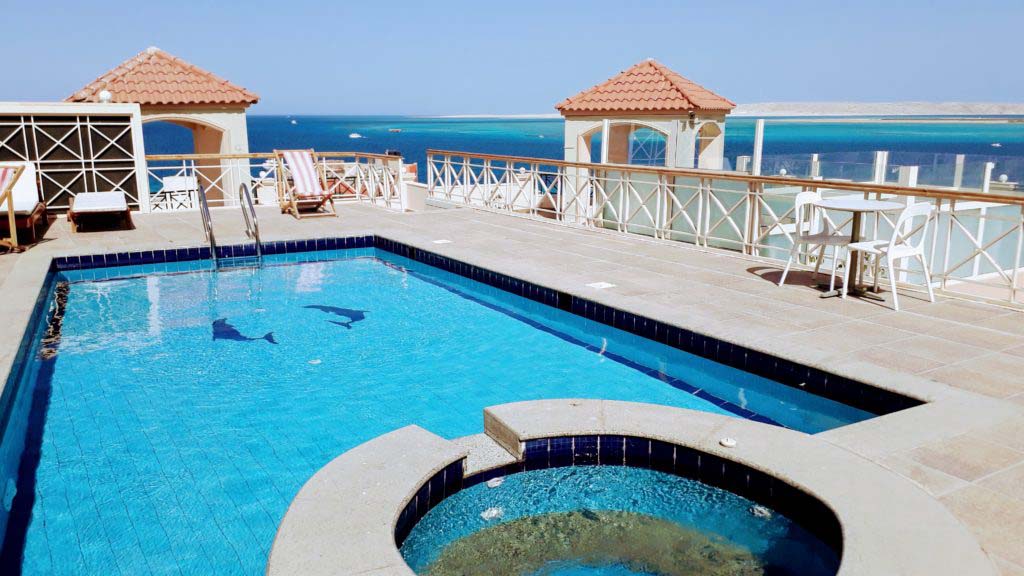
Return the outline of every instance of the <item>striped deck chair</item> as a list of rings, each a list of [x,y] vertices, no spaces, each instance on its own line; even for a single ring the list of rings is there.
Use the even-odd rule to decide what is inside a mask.
[[[315,152],[311,149],[275,151],[278,161],[278,171],[279,201],[282,213],[290,211],[295,217],[301,219],[302,211],[311,212],[315,214],[337,216],[332,195],[327,190],[324,173],[315,161]],[[289,188],[287,174],[291,174],[292,186]]]
[[[10,238],[0,238],[0,246],[4,246],[12,250],[16,250],[19,248],[17,235],[16,218],[13,196],[13,192],[15,184],[24,169],[24,166],[0,166],[0,203],[4,208],[3,212],[6,213],[7,222],[9,226]]]

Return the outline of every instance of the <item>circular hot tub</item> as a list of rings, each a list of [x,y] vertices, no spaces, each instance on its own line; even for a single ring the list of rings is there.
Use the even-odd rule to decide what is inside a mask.
[[[534,575],[569,576],[686,575],[719,576],[791,575],[834,576],[840,563],[837,552],[819,538],[785,516],[737,494],[695,480],[655,470],[624,466],[587,465],[541,469],[499,477],[466,488],[441,501],[414,525],[399,550],[416,574],[435,576],[513,576]]]
[[[364,443],[335,458],[310,478],[293,500],[280,525],[268,559],[267,576],[365,574],[620,576],[642,574],[872,576],[881,574],[947,576],[995,574],[992,563],[966,528],[940,503],[903,478],[819,437],[733,418],[654,405],[598,400],[563,399],[514,403],[486,409],[483,434],[449,441],[416,426],[407,426]]]

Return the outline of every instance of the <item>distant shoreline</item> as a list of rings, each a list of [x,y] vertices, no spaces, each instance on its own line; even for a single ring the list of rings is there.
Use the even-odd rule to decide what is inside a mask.
[[[770,102],[765,103],[740,104],[732,112],[731,116],[916,116],[949,116],[960,117],[983,116],[1024,116],[1024,103],[986,103],[952,102],[935,103],[927,102],[889,102],[869,103],[847,102]]]
[[[729,116],[738,117],[778,117],[782,116],[801,117],[837,117],[850,116],[883,117],[926,116],[964,117],[991,116],[1024,116],[1024,103],[943,102],[882,102],[874,103],[852,102],[764,102],[738,105]],[[453,119],[557,119],[561,117],[559,113],[538,113],[534,114],[468,114],[425,116],[430,118]]]

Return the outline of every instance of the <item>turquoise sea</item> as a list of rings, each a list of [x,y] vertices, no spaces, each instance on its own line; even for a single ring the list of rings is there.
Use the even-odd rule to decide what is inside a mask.
[[[865,180],[870,174],[873,151],[889,150],[893,178],[899,165],[920,165],[920,184],[951,185],[955,154],[966,154],[965,185],[980,185],[984,162],[996,162],[995,176],[1005,173],[1010,181],[1024,181],[1024,117],[1001,123],[966,122],[936,117],[878,121],[866,119],[851,123],[850,119],[769,119],[765,132],[764,173],[776,173],[784,167],[790,175],[803,175],[809,168],[810,153],[820,153],[824,176]],[[311,148],[327,151],[361,151],[382,153],[387,150],[399,150],[408,162],[417,162],[423,179],[427,148],[559,159],[563,157],[563,121],[559,119],[444,118],[404,116],[292,116],[250,115],[248,119],[250,150],[265,153],[276,148]],[[186,153],[193,151],[188,130],[161,122],[144,126],[147,154]],[[730,168],[738,155],[752,154],[754,125],[753,118],[732,118],[726,122],[726,158]]]

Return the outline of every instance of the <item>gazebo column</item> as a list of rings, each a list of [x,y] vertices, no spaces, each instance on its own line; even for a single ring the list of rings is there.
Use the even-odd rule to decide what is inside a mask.
[[[206,190],[207,197],[212,200],[222,200],[226,195],[227,191],[223,189],[225,184],[222,177],[222,170],[216,161],[208,160],[196,160],[199,184]],[[222,153],[222,146],[225,139],[223,132],[201,124],[193,124],[192,132],[195,154],[204,154],[217,155]]]
[[[609,142],[611,137],[610,122],[608,118],[602,119],[601,142],[601,146],[600,163],[605,164],[609,162]]]
[[[564,172],[567,186],[560,192],[562,196],[561,203],[566,221],[576,223],[585,223],[588,216],[589,200],[591,192],[588,187],[589,179],[589,170],[582,168],[566,168]],[[591,143],[588,133],[593,127],[593,120],[576,120],[566,119],[564,126],[564,160],[570,162],[590,163],[591,159]]]
[[[686,169],[694,167],[694,160],[696,153],[696,130],[693,122],[684,119],[679,121],[677,130],[675,132],[675,140],[673,148],[674,153],[669,162],[669,167]]]

